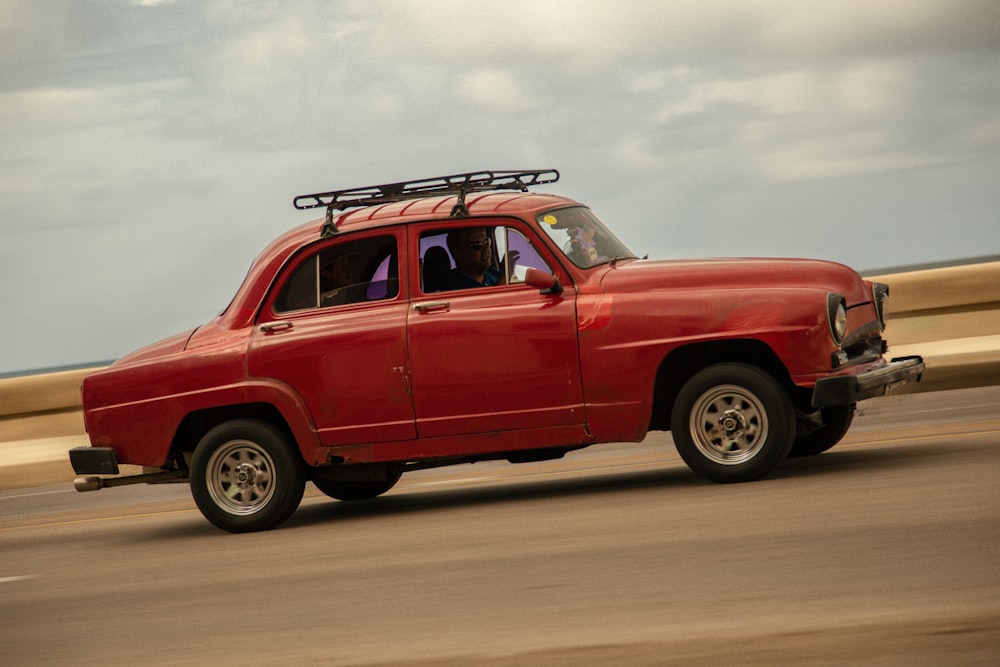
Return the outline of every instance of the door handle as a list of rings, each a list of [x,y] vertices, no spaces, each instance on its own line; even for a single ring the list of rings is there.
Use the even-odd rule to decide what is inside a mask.
[[[450,307],[450,302],[446,301],[428,301],[426,302],[418,302],[413,305],[413,310],[420,312],[429,312],[441,310],[448,310]]]
[[[291,321],[278,321],[264,324],[260,327],[261,331],[265,333],[272,333],[276,331],[292,329],[293,325]]]

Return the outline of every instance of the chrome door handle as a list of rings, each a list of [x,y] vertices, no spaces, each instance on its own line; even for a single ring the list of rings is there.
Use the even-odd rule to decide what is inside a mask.
[[[260,327],[261,331],[265,333],[271,333],[276,331],[292,329],[293,325],[291,321],[278,321],[264,324]]]
[[[420,312],[428,312],[440,310],[446,310],[450,308],[450,302],[446,301],[428,301],[426,302],[420,302],[413,304],[413,310]]]

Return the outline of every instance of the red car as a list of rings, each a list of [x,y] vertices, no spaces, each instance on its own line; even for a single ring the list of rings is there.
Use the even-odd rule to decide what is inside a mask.
[[[846,266],[815,260],[735,259],[652,261],[637,258],[585,205],[561,196],[527,191],[558,180],[557,170],[477,172],[301,196],[294,201],[298,209],[326,208],[326,216],[282,234],[257,258],[231,304],[208,324],[139,350],[85,379],[81,392],[91,446],[71,450],[71,464],[80,475],[118,475],[120,463],[153,468],[141,476],[77,478],[79,491],[131,483],[189,480],[194,500],[207,519],[226,532],[265,530],[285,521],[299,505],[307,481],[341,501],[373,498],[389,490],[406,471],[481,460],[538,461],[601,442],[641,441],[650,430],[670,430],[679,453],[694,472],[714,482],[739,482],[762,477],[787,456],[818,454],[837,443],[850,428],[856,401],[885,393],[888,385],[918,380],[924,365],[919,356],[886,362],[882,337],[887,286],[868,282]]]

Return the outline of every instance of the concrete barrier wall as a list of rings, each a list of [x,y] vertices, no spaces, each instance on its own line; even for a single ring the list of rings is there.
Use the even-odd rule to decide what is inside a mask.
[[[890,357],[918,354],[924,357],[927,368],[920,384],[902,386],[895,393],[921,392],[1000,384],[1000,262],[983,263],[868,277],[890,285],[887,329],[885,333]]]
[[[11,378],[0,379],[0,442],[73,436],[83,436],[82,444],[86,444],[82,414],[80,387],[83,378],[96,368],[85,368],[76,370]]]
[[[73,447],[88,444],[83,422],[79,388],[83,377],[95,368],[77,370],[12,378],[0,379],[0,490],[23,488],[55,484],[69,484],[75,477],[66,454]]]
[[[928,368],[921,384],[901,386],[899,393],[1000,384],[1000,262],[987,263],[868,277],[890,285],[889,318],[886,336],[890,346],[889,356],[923,355]],[[80,444],[86,444],[80,403],[79,388],[83,377],[96,369],[91,368],[0,380],[0,443],[44,439],[69,439],[78,436]]]

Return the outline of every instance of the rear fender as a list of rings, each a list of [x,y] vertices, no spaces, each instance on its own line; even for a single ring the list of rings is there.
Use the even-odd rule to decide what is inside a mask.
[[[119,463],[161,468],[181,452],[193,450],[201,436],[211,427],[228,419],[249,416],[263,419],[287,429],[305,460],[311,463],[325,459],[316,432],[315,425],[304,402],[297,393],[285,384],[265,379],[180,394],[157,397],[141,401],[92,409],[85,416],[93,447],[114,447]]]

